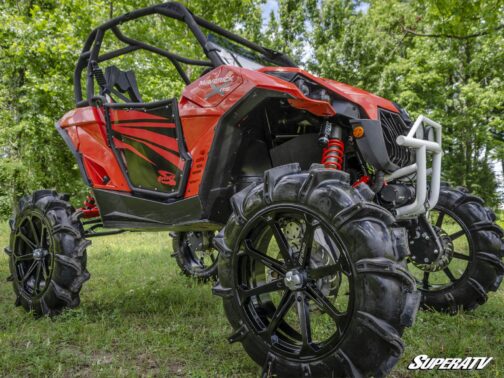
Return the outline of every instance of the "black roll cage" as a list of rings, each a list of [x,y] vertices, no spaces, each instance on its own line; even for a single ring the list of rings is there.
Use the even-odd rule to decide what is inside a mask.
[[[281,66],[296,67],[289,57],[281,53],[258,45],[228,31],[212,23],[192,14],[184,5],[176,2],[168,2],[133,11],[112,19],[106,22],[93,30],[87,39],[77,62],[74,74],[74,95],[77,106],[83,106],[92,105],[94,93],[94,68],[96,64],[105,61],[142,49],[152,52],[165,57],[170,60],[184,82],[189,85],[190,80],[180,63],[214,68],[224,64],[219,56],[209,43],[201,28],[202,27],[259,53],[275,64]],[[209,61],[191,59],[125,36],[119,29],[120,24],[153,14],[157,14],[178,20],[186,24],[195,37]],[[104,35],[107,30],[111,30],[118,40],[126,44],[125,47],[99,55]],[[87,68],[86,87],[86,99],[83,101],[81,79],[83,68]]]

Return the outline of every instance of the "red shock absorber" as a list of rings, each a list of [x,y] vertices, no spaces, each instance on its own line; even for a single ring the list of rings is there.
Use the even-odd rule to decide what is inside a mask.
[[[344,148],[345,147],[344,142],[340,139],[330,138],[326,147],[324,147],[322,157],[322,163],[325,167],[325,168],[341,170],[343,168]]]
[[[322,160],[321,162],[326,168],[331,169],[342,170],[343,166],[344,155],[344,151],[345,145],[342,139],[342,132],[341,128],[330,123],[326,122],[322,129],[321,138],[320,136],[319,141],[323,146]]]

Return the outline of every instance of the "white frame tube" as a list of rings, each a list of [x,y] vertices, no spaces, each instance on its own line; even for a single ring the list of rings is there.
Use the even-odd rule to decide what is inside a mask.
[[[398,145],[405,146],[416,150],[416,163],[398,170],[387,176],[387,180],[392,180],[410,175],[416,171],[416,197],[413,203],[395,209],[397,219],[405,219],[415,217],[436,206],[439,196],[441,176],[442,148],[442,126],[428,118],[422,115],[420,115],[406,136],[399,136],[396,141]],[[427,170],[427,153],[433,153],[432,168]],[[424,137],[423,124],[427,124],[433,128],[427,135],[427,141]],[[431,170],[432,175],[430,183],[430,188],[427,200],[427,176]]]

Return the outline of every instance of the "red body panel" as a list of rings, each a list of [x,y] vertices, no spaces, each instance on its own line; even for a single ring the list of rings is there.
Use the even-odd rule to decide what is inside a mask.
[[[113,152],[108,145],[106,136],[105,121],[101,108],[91,107],[78,108],[73,110],[65,115],[60,121],[60,126],[67,131],[74,144],[75,148],[83,156],[83,163],[87,174],[94,188],[122,191],[131,191],[116,159]],[[109,182],[104,182],[103,178],[105,176],[109,177]]]
[[[215,128],[223,115],[254,88],[259,88],[286,93],[293,97],[288,101],[293,107],[306,110],[318,116],[332,116],[337,114],[328,102],[311,99],[303,95],[295,84],[265,73],[273,71],[281,71],[296,72],[323,86],[363,108],[371,119],[378,118],[378,107],[397,112],[393,103],[367,92],[335,81],[319,78],[297,68],[266,67],[258,71],[230,66],[220,66],[184,88],[179,104],[179,111],[185,144],[193,160],[183,198],[197,196],[214,137]],[[68,133],[78,152],[82,154],[85,168],[94,188],[124,191],[131,191],[112,150],[107,144],[105,122],[102,109],[94,107],[86,107],[72,110],[61,119],[60,124]],[[178,155],[176,139],[162,136],[142,128],[175,127],[175,125],[161,125],[156,122],[159,117],[139,111],[114,110],[110,113],[112,121],[121,120],[121,125],[113,124],[113,130],[140,140],[156,151],[173,164],[181,168],[183,164]],[[117,148],[126,149],[147,161],[153,163],[134,148],[115,139]],[[104,175],[110,179],[107,183],[101,179]],[[219,153],[218,146],[213,153]],[[136,121],[129,125],[128,121]]]
[[[390,101],[363,90],[343,83],[328,79],[320,78],[311,74],[308,72],[298,68],[286,67],[265,67],[258,71],[263,72],[295,72],[302,75],[346,99],[362,107],[371,119],[378,119],[378,108],[382,108],[394,112],[398,111],[395,105]]]

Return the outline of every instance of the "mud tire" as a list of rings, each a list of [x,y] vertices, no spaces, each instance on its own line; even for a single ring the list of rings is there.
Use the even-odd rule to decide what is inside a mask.
[[[405,267],[405,258],[409,254],[405,229],[393,227],[394,217],[386,210],[372,203],[365,201],[358,191],[349,185],[349,176],[345,172],[324,169],[321,165],[313,165],[308,172],[302,172],[297,163],[270,169],[265,173],[263,185],[251,186],[236,194],[232,199],[233,212],[226,226],[214,240],[220,251],[219,266],[219,282],[214,288],[214,294],[222,296],[226,315],[233,329],[229,342],[239,341],[253,360],[263,368],[263,376],[299,377],[384,376],[392,369],[402,355],[404,348],[401,336],[405,327],[413,324],[420,298],[413,279]],[[252,219],[269,208],[282,205],[295,206],[317,215],[326,222],[345,244],[354,270],[355,300],[353,315],[346,330],[339,343],[324,355],[312,359],[286,357],[276,352],[249,323],[240,302],[234,271],[242,233]]]
[[[456,283],[446,289],[435,291],[422,291],[422,308],[455,314],[459,309],[472,310],[486,302],[490,291],[496,291],[499,287],[504,276],[504,265],[501,260],[504,255],[504,249],[503,230],[495,223],[496,217],[490,208],[485,207],[482,199],[469,193],[466,188],[451,188],[444,185],[441,189],[439,200],[435,208],[441,211],[448,211],[455,215],[467,230],[469,243],[471,248],[469,264],[465,273]]]
[[[59,314],[63,309],[77,307],[80,303],[79,294],[83,284],[91,277],[86,268],[87,257],[86,249],[91,243],[84,238],[84,232],[82,224],[79,219],[80,215],[70,204],[66,195],[62,195],[50,190],[38,190],[31,195],[21,198],[14,215],[10,222],[11,231],[10,244],[5,250],[9,257],[9,263],[11,278],[16,299],[15,304],[23,307],[26,311],[33,312],[36,316],[47,315],[51,316]],[[29,290],[21,281],[20,272],[16,266],[17,257],[22,249],[26,251],[31,249],[25,243],[22,247],[17,245],[20,241],[19,233],[25,233],[29,239],[35,238],[27,229],[31,218],[35,224],[35,234],[42,228],[41,224],[46,229],[35,239],[46,240],[47,259],[47,277],[41,273],[44,278],[44,288],[38,292]]]

